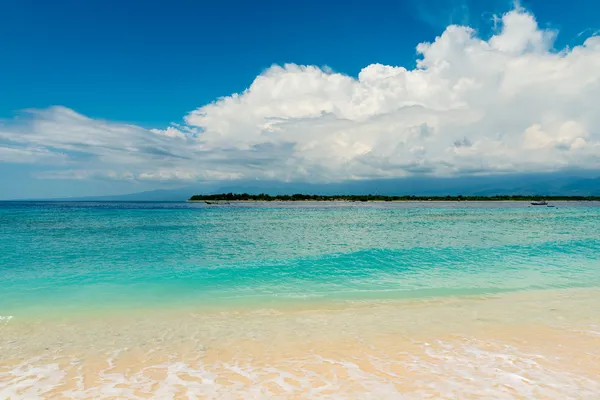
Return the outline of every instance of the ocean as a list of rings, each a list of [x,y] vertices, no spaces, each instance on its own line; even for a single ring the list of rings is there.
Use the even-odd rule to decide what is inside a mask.
[[[176,203],[0,202],[0,399],[70,398],[253,399],[320,398],[344,399],[501,398],[597,399],[600,392],[600,203],[556,202],[554,208],[517,202],[386,202],[360,203],[310,202],[234,203],[230,204]]]

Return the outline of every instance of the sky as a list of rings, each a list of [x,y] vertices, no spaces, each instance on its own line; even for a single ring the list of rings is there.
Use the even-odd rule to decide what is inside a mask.
[[[596,112],[600,91],[600,3],[590,0],[564,1],[447,0],[299,1],[112,1],[106,0],[0,1],[0,199],[118,194],[206,182],[267,180],[316,183],[416,176],[457,176],[554,171],[569,168],[600,169],[600,113]]]

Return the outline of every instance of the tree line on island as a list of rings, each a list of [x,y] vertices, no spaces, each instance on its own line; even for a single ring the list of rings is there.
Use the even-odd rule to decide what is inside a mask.
[[[506,195],[484,196],[464,196],[460,195],[454,196],[418,196],[408,195],[402,196],[370,195],[320,195],[314,194],[272,195],[261,193],[263,194],[254,195],[246,193],[239,194],[231,193],[223,193],[221,194],[194,195],[188,200],[193,201],[203,201],[207,202],[218,201],[262,201],[266,202],[273,201],[342,201],[357,202],[380,201],[596,201],[600,200],[600,196],[550,196]]]

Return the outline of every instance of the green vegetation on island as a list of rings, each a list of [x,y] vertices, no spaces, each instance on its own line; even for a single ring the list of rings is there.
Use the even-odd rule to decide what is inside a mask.
[[[600,196],[540,196],[518,195],[476,196],[407,196],[363,195],[312,195],[308,194],[276,195],[272,196],[267,194],[263,194],[253,195],[245,193],[240,194],[228,193],[221,194],[199,195],[192,196],[189,200],[210,202],[217,201],[263,201],[267,202],[272,201],[342,201],[357,202],[380,201],[600,201]]]

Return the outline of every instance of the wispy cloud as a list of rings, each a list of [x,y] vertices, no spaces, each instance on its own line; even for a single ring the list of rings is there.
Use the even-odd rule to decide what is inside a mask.
[[[436,0],[425,2],[426,1],[410,0],[409,2],[416,18],[425,23],[436,30],[442,30],[451,25],[469,25],[472,20],[471,9],[468,0]]]

